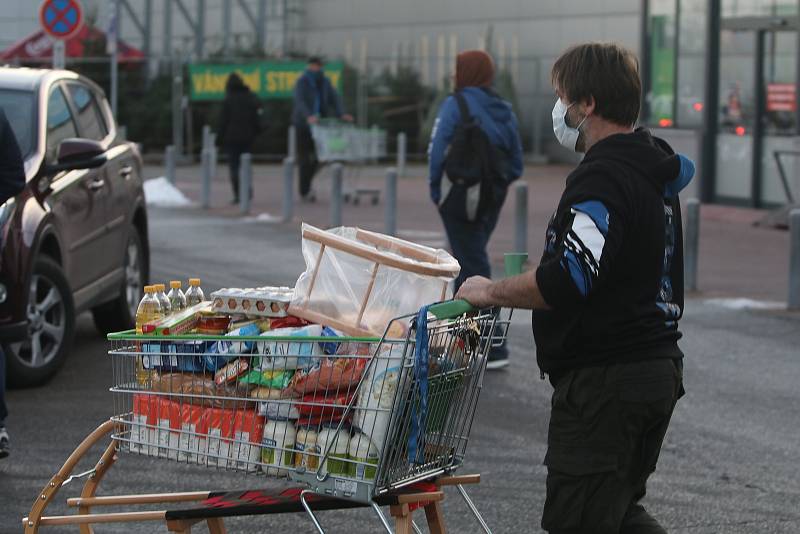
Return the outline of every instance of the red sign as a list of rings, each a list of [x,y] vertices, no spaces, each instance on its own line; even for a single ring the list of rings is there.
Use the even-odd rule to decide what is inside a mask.
[[[767,86],[767,94],[766,111],[771,112],[780,111],[795,112],[797,108],[796,91],[796,85],[792,83],[769,83]]]
[[[45,0],[40,7],[39,16],[41,26],[45,33],[56,39],[63,40],[67,40],[80,30],[83,20],[82,8],[77,0]]]

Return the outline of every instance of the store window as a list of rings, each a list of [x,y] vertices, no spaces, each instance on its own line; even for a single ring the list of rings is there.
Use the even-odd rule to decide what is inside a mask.
[[[662,127],[672,127],[675,122],[675,109],[674,104],[675,88],[676,28],[677,0],[652,0],[650,9],[648,53],[650,81],[648,85],[649,91],[647,97],[649,116],[647,122]]]

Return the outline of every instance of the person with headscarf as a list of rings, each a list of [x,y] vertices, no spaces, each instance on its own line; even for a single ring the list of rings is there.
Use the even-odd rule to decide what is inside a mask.
[[[296,145],[300,179],[299,186],[299,192],[302,199],[307,200],[312,199],[311,186],[313,178],[318,166],[311,129],[312,125],[318,123],[320,118],[329,117],[336,117],[349,122],[353,120],[352,116],[343,112],[341,99],[330,81],[324,74],[322,60],[317,56],[309,58],[306,70],[296,83],[294,90],[294,105],[292,115],[292,122],[296,130]]]
[[[523,168],[521,143],[517,119],[510,104],[497,95],[491,87],[494,79],[494,64],[489,54],[479,50],[464,51],[457,56],[454,80],[455,90],[442,104],[435,121],[428,150],[430,197],[439,210],[453,255],[461,264],[461,271],[455,282],[456,291],[467,278],[474,276],[491,277],[491,268],[487,250],[488,242],[495,227],[510,183],[521,176]],[[491,146],[488,156],[494,172],[480,184],[467,187],[445,173],[448,155],[454,153],[452,144],[459,128],[463,128],[471,120],[475,120]],[[503,346],[493,348],[489,358],[488,368],[499,368],[508,365],[507,348]],[[465,104],[469,116],[464,118],[459,101]]]
[[[262,107],[258,98],[245,84],[239,74],[233,73],[228,76],[226,84],[226,92],[219,124],[219,143],[227,153],[234,204],[239,203],[239,175],[240,159],[242,154],[251,152],[253,142],[261,131],[261,123]],[[248,194],[253,197],[252,183]]]

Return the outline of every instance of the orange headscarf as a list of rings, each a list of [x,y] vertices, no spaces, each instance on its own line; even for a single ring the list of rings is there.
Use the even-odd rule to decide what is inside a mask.
[[[470,50],[458,54],[456,62],[455,89],[458,90],[471,86],[478,87],[489,87],[492,83],[494,76],[494,64],[490,55],[484,51],[480,50]]]

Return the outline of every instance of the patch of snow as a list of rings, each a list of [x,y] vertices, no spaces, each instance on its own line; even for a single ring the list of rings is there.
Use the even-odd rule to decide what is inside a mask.
[[[708,304],[732,310],[745,310],[749,309],[760,310],[766,310],[783,309],[787,306],[784,302],[770,301],[764,301],[745,298],[715,298],[704,301]]]
[[[262,222],[271,223],[278,223],[282,222],[282,217],[272,215],[268,213],[264,212],[256,216],[245,217],[241,219],[242,222],[251,223],[258,223]]]
[[[157,178],[149,179],[144,181],[143,185],[146,203],[148,206],[161,207],[184,207],[191,206],[192,202],[178,189],[166,179],[168,178],[162,176]]]

